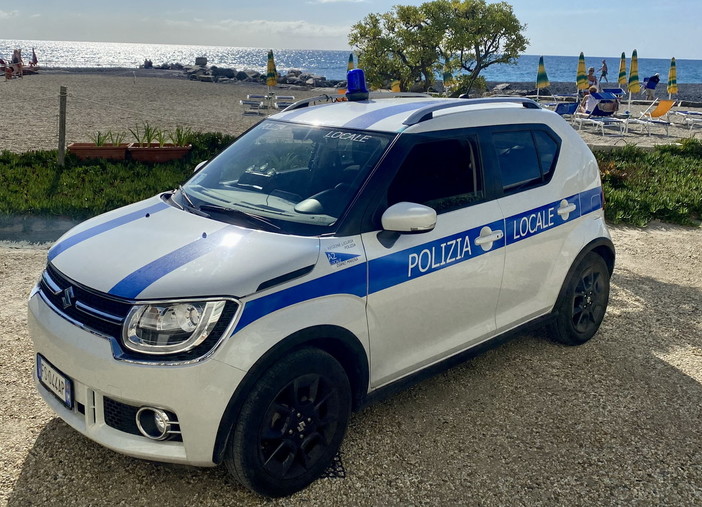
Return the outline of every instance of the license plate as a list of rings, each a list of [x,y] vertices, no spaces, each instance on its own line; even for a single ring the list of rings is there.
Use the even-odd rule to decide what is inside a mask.
[[[37,354],[37,375],[42,385],[54,394],[69,409],[73,409],[73,389],[72,380],[57,369],[40,354]]]

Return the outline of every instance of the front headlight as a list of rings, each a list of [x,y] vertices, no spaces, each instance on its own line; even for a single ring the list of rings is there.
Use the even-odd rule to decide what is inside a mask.
[[[203,301],[156,303],[137,305],[132,308],[127,316],[123,329],[123,342],[126,348],[136,352],[147,354],[171,354],[191,350],[207,339],[220,318],[225,307],[226,301]]]

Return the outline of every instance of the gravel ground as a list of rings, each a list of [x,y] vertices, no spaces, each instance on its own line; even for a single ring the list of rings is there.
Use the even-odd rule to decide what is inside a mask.
[[[125,457],[92,443],[54,416],[35,392],[31,377],[34,358],[26,327],[26,297],[45,264],[46,248],[0,244],[0,292],[5,296],[0,312],[3,329],[0,339],[0,407],[0,505],[271,505],[585,505],[702,505],[702,229],[654,224],[645,229],[611,228],[618,253],[609,312],[597,337],[583,347],[569,348],[547,341],[538,333],[524,335],[355,414],[341,452],[347,477],[320,479],[309,488],[287,499],[268,502],[231,483],[223,468],[202,469],[153,463]]]

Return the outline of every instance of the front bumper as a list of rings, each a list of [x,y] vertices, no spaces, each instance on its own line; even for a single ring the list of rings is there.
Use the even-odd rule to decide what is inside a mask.
[[[69,409],[38,381],[36,367],[33,374],[38,391],[50,407],[66,422],[84,435],[106,447],[127,455],[151,460],[212,467],[215,438],[226,407],[246,372],[220,362],[212,357],[196,363],[177,365],[139,364],[116,360],[113,356],[110,340],[75,325],[67,320],[43,298],[41,292],[35,292],[29,299],[29,329],[36,353],[40,354],[73,381],[74,407]],[[130,409],[143,406],[157,407],[177,414],[183,441],[156,441],[115,427],[114,407],[124,407],[127,418],[131,417]]]

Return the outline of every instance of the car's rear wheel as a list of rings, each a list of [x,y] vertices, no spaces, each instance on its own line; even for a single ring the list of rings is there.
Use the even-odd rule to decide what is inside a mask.
[[[250,393],[233,428],[227,447],[225,463],[230,473],[243,485],[259,494],[274,497],[289,495],[304,488],[312,482],[328,467],[339,448],[345,433],[351,409],[351,391],[349,381],[342,366],[330,355],[318,349],[306,348],[292,353],[266,371]]]
[[[604,317],[608,303],[610,287],[610,273],[604,260],[596,253],[590,252],[582,259],[571,273],[561,294],[554,310],[555,318],[552,324],[552,335],[559,342],[569,345],[578,345],[586,342],[592,338],[598,329]]]

